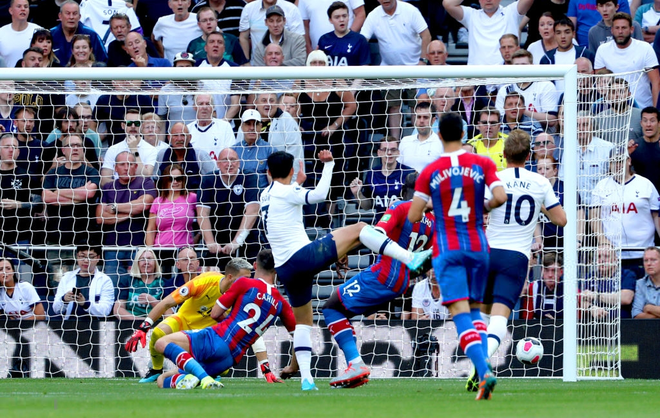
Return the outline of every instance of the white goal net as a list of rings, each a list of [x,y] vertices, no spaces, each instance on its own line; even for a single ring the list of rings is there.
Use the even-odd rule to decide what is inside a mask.
[[[622,254],[622,248],[641,246],[626,240],[625,217],[629,201],[621,184],[626,177],[628,139],[642,139],[640,121],[642,106],[634,97],[642,73],[575,76],[571,67],[475,68],[453,66],[445,68],[357,68],[225,69],[201,73],[194,69],[73,69],[0,74],[0,110],[11,109],[1,138],[2,252],[11,265],[0,289],[0,377],[140,377],[151,367],[148,347],[129,354],[122,345],[156,303],[200,271],[223,271],[233,256],[253,261],[258,251],[268,245],[253,207],[260,191],[268,185],[265,159],[276,149],[291,152],[306,174],[305,186],[314,187],[322,169],[314,157],[323,149],[330,149],[337,162],[327,202],[305,207],[305,225],[311,240],[341,226],[361,221],[375,225],[390,204],[405,197],[406,177],[442,153],[437,136],[438,115],[459,111],[465,122],[464,149],[489,156],[503,169],[502,140],[515,128],[530,133],[533,146],[527,168],[548,177],[568,212],[567,229],[553,227],[545,217],[528,221],[537,223],[527,282],[509,324],[509,332],[492,361],[498,375],[519,377],[620,378],[620,318],[631,312],[622,289],[621,257],[638,275],[638,253]],[[455,328],[432,276],[414,279],[403,296],[379,308],[373,316],[353,318],[359,350],[375,377],[465,377],[470,363],[458,345]],[[345,362],[323,321],[321,307],[338,285],[374,264],[376,256],[363,248],[348,255],[348,272],[332,265],[314,279],[313,369],[317,377],[333,377]],[[274,326],[264,335],[271,366],[278,371],[288,363],[292,342],[284,327]],[[537,366],[523,366],[515,357],[515,343],[526,335],[541,338],[546,354]],[[235,376],[258,376],[258,364],[251,351],[231,373]],[[512,220],[524,217],[526,208],[512,207]]]

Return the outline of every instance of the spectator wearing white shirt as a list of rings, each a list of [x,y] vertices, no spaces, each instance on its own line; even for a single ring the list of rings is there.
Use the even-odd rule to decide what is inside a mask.
[[[418,9],[410,4],[396,0],[378,0],[381,5],[368,14],[360,32],[366,39],[377,38],[381,57],[381,65],[426,65],[427,46],[431,41],[431,36],[426,22]],[[400,138],[401,132],[401,111],[402,90],[388,90],[386,95],[389,133],[393,137]]]
[[[239,41],[245,55],[249,60],[256,44],[262,41],[264,35],[268,29],[265,23],[266,11],[272,6],[278,5],[283,9],[286,19],[286,23],[285,28],[290,31],[301,35],[305,34],[304,26],[300,12],[295,5],[285,0],[255,0],[245,6],[242,12],[239,27]]]
[[[214,118],[213,115],[215,106],[213,96],[209,94],[197,94],[194,99],[194,108],[196,112],[197,119],[193,122],[187,125],[191,138],[190,142],[193,147],[201,152],[207,152],[211,159],[217,160],[220,153],[223,149],[233,146],[236,141],[231,125],[225,120]]]
[[[468,65],[498,65],[502,63],[502,57],[498,50],[498,42],[505,33],[518,34],[521,21],[532,5],[535,0],[519,0],[501,8],[501,0],[479,0],[481,10],[465,6],[461,6],[462,0],[444,0],[443,5],[448,13],[467,28],[469,34],[468,43]]]
[[[190,5],[190,0],[169,0],[168,3],[174,14],[160,17],[153,29],[152,40],[161,56],[172,62],[176,54],[187,49],[189,42],[203,34],[197,23],[196,14],[188,12]]]
[[[364,0],[345,0],[341,2],[334,0],[299,0],[298,5],[303,21],[305,32],[306,49],[308,54],[313,50],[317,48],[320,37],[325,34],[334,30],[333,25],[328,18],[328,9],[336,3],[343,3],[347,6],[348,12],[348,27],[355,32],[359,32],[366,18],[366,14],[364,4]]]
[[[140,131],[142,119],[139,110],[135,109],[128,109],[125,114],[125,120],[120,123],[126,134],[126,138],[122,141],[108,148],[104,157],[103,164],[101,170],[101,187],[117,178],[114,166],[118,154],[125,151],[129,151],[136,156],[137,169],[136,174],[147,177],[153,173],[154,167],[156,162],[157,154],[156,148],[143,139]]]
[[[441,320],[448,319],[450,315],[448,309],[443,304],[443,300],[441,290],[436,280],[434,270],[432,269],[427,272],[427,277],[414,285],[412,293],[412,311],[409,319],[416,320],[420,319],[435,320]]]
[[[632,18],[627,13],[616,13],[612,20],[612,33],[614,42],[609,42],[599,46],[596,55],[594,67],[596,71],[606,68],[614,73],[624,73],[638,71],[648,68],[654,68],[642,74],[635,92],[635,99],[641,107],[653,106],[657,104],[660,91],[660,74],[657,68],[658,60],[652,47],[647,43],[632,38],[633,29]],[[621,76],[632,85],[637,79],[638,75],[633,73]]]
[[[30,7],[28,0],[11,0],[8,11],[11,16],[11,23],[0,28],[0,57],[4,60],[7,67],[13,68],[22,57],[24,51],[30,47],[32,36],[36,29],[41,27],[28,21]]]
[[[400,156],[398,160],[401,164],[408,166],[414,169],[419,173],[430,163],[440,157],[444,150],[439,137],[432,129],[436,116],[435,106],[427,102],[420,102],[415,106],[414,113],[414,125],[417,130],[417,134],[404,137],[399,146]]]

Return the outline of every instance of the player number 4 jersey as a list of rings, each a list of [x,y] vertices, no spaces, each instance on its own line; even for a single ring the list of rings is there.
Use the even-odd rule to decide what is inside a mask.
[[[529,258],[533,239],[534,230],[539,220],[539,215],[543,205],[548,210],[560,204],[559,200],[555,194],[552,186],[546,178],[539,174],[531,172],[523,168],[509,168],[498,173],[499,177],[503,184],[507,195],[506,203],[492,211],[487,229],[487,237],[491,248],[517,251],[522,253]]]
[[[433,253],[434,257],[446,251],[488,251],[488,243],[483,228],[484,196],[486,187],[494,188],[502,185],[497,175],[497,169],[494,162],[489,158],[461,151],[444,154],[424,169],[416,182],[415,195],[427,201],[432,198],[435,217],[436,232],[434,239]]]

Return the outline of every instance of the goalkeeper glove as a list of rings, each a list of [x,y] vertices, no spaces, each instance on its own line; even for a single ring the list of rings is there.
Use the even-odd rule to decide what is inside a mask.
[[[143,348],[146,346],[146,335],[153,323],[148,317],[138,328],[129,339],[126,343],[125,346],[126,351],[130,352],[134,352],[138,350],[138,345],[140,342]]]
[[[260,367],[261,371],[263,375],[268,383],[283,383],[283,380],[280,379],[275,376],[270,369],[268,361],[266,361],[262,363],[261,362]]]

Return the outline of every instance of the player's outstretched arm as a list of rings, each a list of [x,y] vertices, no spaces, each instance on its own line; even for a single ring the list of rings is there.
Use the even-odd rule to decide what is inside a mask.
[[[308,191],[307,198],[308,203],[319,203],[326,200],[330,188],[334,165],[334,159],[331,152],[327,150],[321,150],[318,155],[318,159],[325,164],[324,165],[321,177],[315,189]]]
[[[136,352],[140,343],[144,349],[146,345],[146,335],[149,330],[153,326],[154,322],[161,318],[165,312],[178,305],[172,296],[169,295],[158,303],[151,311],[143,323],[142,323],[125,344],[126,351],[131,352]]]

